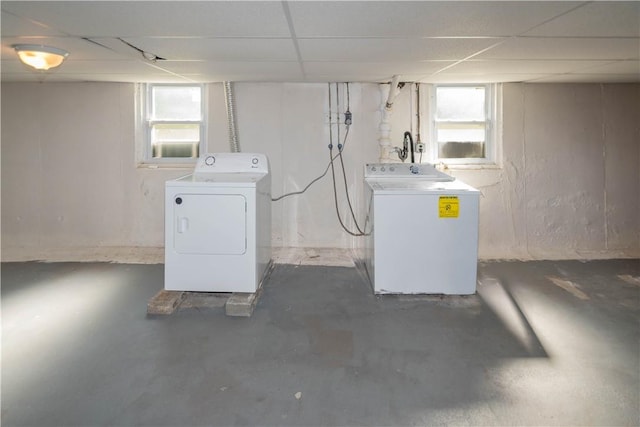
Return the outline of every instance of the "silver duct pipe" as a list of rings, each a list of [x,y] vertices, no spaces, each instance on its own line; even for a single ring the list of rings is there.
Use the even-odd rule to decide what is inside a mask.
[[[228,123],[229,140],[231,152],[241,152],[240,148],[238,138],[235,114],[235,102],[233,92],[232,83],[228,81],[224,81],[224,90]]]

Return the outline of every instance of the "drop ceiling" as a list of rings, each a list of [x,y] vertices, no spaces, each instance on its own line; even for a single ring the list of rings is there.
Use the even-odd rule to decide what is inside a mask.
[[[45,81],[190,82],[249,81],[314,82],[340,81],[383,82],[398,73],[403,80],[438,83],[525,82],[640,82],[640,2],[493,1],[199,1],[71,1],[67,2],[1,1],[1,32],[2,36],[1,69],[2,81]],[[11,46],[20,43],[48,45],[68,50],[69,56],[62,66],[47,72],[36,72],[21,64]],[[129,44],[147,53],[164,59],[151,62]]]

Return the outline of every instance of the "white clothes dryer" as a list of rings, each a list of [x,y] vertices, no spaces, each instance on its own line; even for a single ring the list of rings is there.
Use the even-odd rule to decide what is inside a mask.
[[[244,153],[212,153],[199,157],[194,173],[165,183],[165,290],[211,292],[256,292],[268,271],[271,260],[271,185],[268,160],[264,154]]]

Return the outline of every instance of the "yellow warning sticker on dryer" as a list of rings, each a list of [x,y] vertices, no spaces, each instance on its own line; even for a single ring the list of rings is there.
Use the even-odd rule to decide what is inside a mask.
[[[439,208],[439,218],[459,218],[459,200],[457,196],[440,196],[438,208]]]

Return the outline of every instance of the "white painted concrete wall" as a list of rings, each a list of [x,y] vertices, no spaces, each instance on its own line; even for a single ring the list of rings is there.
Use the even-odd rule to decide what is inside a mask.
[[[510,84],[504,85],[503,152],[500,169],[453,170],[449,172],[481,190],[480,257],[486,258],[554,259],[559,258],[604,258],[640,255],[640,85],[554,84],[536,85]],[[134,85],[112,83],[11,83],[2,85],[2,259],[36,259],[83,258],[83,254],[118,249],[163,247],[163,181],[189,173],[191,169],[149,169],[136,165],[134,133]],[[273,196],[300,189],[325,169],[328,159],[329,132],[325,121],[328,105],[326,84],[270,83],[240,83],[235,85],[240,144],[243,151],[265,152],[271,160]],[[336,217],[329,175],[302,196],[294,196],[273,204],[273,246],[351,248],[355,241],[340,229]],[[354,121],[344,155],[350,190],[359,211],[362,204],[362,167],[378,158],[377,130],[383,94],[377,84],[350,84],[350,98]],[[222,85],[210,86],[209,151],[229,151]],[[393,118],[393,140],[400,144],[402,133],[412,124],[409,92],[405,89],[396,102]],[[341,212],[346,213],[346,204],[341,196]]]
[[[494,171],[459,171],[456,175],[481,189],[483,194],[481,201],[480,254],[486,258],[513,257],[527,259],[596,258],[639,255],[640,249],[640,85],[556,84],[508,84],[504,86],[503,149],[502,169]]]

